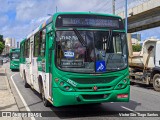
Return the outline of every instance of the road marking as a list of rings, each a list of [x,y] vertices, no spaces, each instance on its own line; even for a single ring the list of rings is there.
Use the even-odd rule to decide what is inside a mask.
[[[16,73],[11,76],[11,80],[14,86],[17,91],[17,92],[21,99],[27,111],[31,111],[28,106],[21,94],[16,85],[13,79],[13,75],[14,76],[19,73]],[[31,117],[31,120],[37,120],[33,117]]]
[[[133,110],[123,106],[121,106],[122,108],[135,113],[139,114],[141,114]]]

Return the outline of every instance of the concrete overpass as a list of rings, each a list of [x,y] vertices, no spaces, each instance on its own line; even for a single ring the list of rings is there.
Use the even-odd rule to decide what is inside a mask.
[[[160,0],[149,0],[145,2],[144,3],[134,7],[130,9],[128,9],[128,32],[130,33],[139,31],[147,29],[156,27],[160,26]],[[124,11],[120,13],[117,14],[123,18],[125,18],[125,14]]]

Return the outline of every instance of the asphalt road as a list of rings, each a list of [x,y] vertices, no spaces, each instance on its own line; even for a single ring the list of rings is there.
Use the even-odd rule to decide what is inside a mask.
[[[160,117],[117,117],[117,114],[110,114],[110,111],[114,112],[113,111],[121,113],[120,111],[124,111],[133,113],[138,114],[140,110],[141,111],[147,111],[151,113],[154,113],[154,111],[160,111],[160,92],[158,92],[154,91],[153,87],[146,86],[132,85],[131,88],[130,102],[126,103],[108,103],[96,104],[82,105],[70,106],[55,108],[57,107],[44,107],[40,95],[35,91],[30,88],[24,88],[24,82],[22,78],[20,76],[18,71],[16,71],[12,72],[9,68],[9,63],[3,64],[6,69],[7,74],[11,88],[13,92],[18,106],[20,111],[26,111],[27,109],[25,105],[23,104],[22,99],[17,92],[13,83],[14,82],[21,94],[30,111],[43,111],[43,114],[48,114],[55,117],[32,118],[32,120],[40,120],[71,119],[77,119],[79,120],[84,119],[91,120],[89,119],[96,120],[107,120],[105,119],[113,120],[111,119],[118,120],[133,120],[137,119],[136,120],[142,119],[147,120],[160,120]],[[24,118],[24,120],[30,119],[28,118]],[[11,75],[13,79],[13,80],[12,82]]]

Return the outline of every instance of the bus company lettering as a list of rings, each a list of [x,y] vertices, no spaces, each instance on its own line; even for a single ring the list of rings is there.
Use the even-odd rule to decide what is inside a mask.
[[[73,81],[69,79],[66,81],[75,87],[78,86],[76,85],[78,84]]]

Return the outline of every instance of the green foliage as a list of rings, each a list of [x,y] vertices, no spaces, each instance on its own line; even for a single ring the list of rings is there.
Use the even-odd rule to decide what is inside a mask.
[[[0,43],[0,54],[1,54],[5,46],[4,45],[1,41]]]
[[[4,35],[0,35],[0,42],[4,43],[3,36]]]
[[[141,45],[137,44],[136,45],[132,45],[133,51],[133,52],[137,52],[141,51],[142,47]]]
[[[3,39],[3,35],[0,35],[0,55],[3,51],[3,50],[5,47]]]

